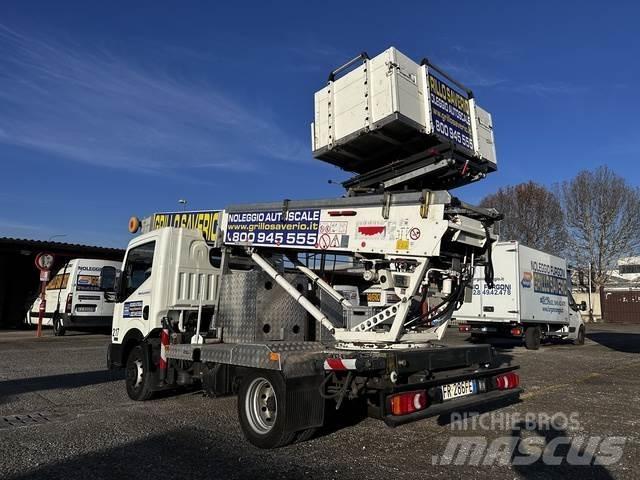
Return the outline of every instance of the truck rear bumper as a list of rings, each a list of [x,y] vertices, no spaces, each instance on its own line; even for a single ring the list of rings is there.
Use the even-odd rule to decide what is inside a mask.
[[[395,416],[388,413],[383,419],[387,426],[394,427],[423,419],[448,413],[468,411],[472,408],[483,407],[483,409],[501,404],[511,404],[519,401],[519,397],[523,390],[519,388],[508,390],[495,390],[467,397],[459,398],[432,405],[423,410],[400,416]]]

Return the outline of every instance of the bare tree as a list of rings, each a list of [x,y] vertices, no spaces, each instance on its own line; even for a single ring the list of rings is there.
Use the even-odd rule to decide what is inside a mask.
[[[594,272],[596,286],[604,285],[609,276],[608,271],[613,268],[618,258],[635,253],[640,249],[640,189],[629,185],[626,180],[604,165],[593,171],[582,171],[573,179],[561,184],[560,191],[568,230],[572,256],[577,265],[584,267],[591,261]]]
[[[500,222],[499,231],[501,240],[516,240],[528,246],[558,255],[563,254],[566,246],[567,234],[564,224],[563,212],[558,198],[553,192],[542,186],[533,182],[529,182],[501,188],[495,193],[484,198],[481,202],[483,206],[495,208],[506,217]]]

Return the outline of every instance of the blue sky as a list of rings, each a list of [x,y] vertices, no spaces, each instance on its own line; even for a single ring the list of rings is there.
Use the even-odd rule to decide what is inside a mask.
[[[635,2],[462,2],[116,2],[54,2],[7,1],[0,3],[0,235],[44,239],[58,234],[57,240],[123,247],[130,237],[125,228],[130,215],[180,209],[177,200],[186,197],[190,209],[221,208],[230,203],[338,196],[342,190],[326,181],[346,179],[348,174],[311,158],[309,124],[313,115],[313,92],[322,87],[330,70],[365,49],[372,56],[392,45],[417,60],[426,56],[472,87],[479,103],[493,114],[500,170],[481,182],[454,193],[472,203],[501,186],[532,180],[549,185],[572,177],[580,169],[607,164],[635,185],[640,185],[640,134],[638,80],[640,73],[639,3]]]

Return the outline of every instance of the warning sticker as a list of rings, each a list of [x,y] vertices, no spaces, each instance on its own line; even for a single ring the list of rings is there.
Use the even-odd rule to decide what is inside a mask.
[[[320,235],[317,246],[322,249],[326,250],[332,248],[348,248],[349,235],[331,234],[326,233]]]
[[[320,221],[319,234],[347,234],[348,222],[340,221]]]
[[[398,239],[396,242],[396,250],[408,250],[409,248],[409,241],[405,239]]]
[[[383,223],[375,222],[368,222],[359,222],[357,225],[356,234],[356,238],[359,239],[373,240],[380,239],[385,239],[387,234],[387,224]]]

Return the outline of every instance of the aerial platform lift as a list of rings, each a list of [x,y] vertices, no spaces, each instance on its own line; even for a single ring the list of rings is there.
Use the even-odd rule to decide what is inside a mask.
[[[261,448],[271,448],[308,438],[325,422],[325,412],[352,403],[391,426],[455,410],[517,399],[520,391],[516,365],[500,365],[489,345],[447,346],[441,343],[453,311],[470,298],[470,283],[476,266],[482,265],[491,283],[492,224],[498,219],[497,212],[465,204],[437,186],[456,186],[475,181],[495,169],[495,149],[476,146],[480,138],[493,140],[492,132],[479,135],[479,117],[490,125],[490,115],[477,107],[470,93],[426,61],[417,65],[392,48],[371,60],[364,55],[331,73],[328,90],[317,93],[313,146],[315,156],[357,174],[344,184],[348,195],[336,199],[233,205],[216,211],[160,213],[130,224],[131,230],[143,232],[129,243],[120,279],[113,286],[116,303],[108,366],[126,368],[127,390],[132,399],[147,400],[156,391],[199,383],[210,396],[238,393],[238,417],[247,440]],[[385,163],[366,148],[379,143],[369,137],[382,135],[394,160]],[[368,118],[360,130],[344,123],[358,117],[363,110],[384,119]]]

